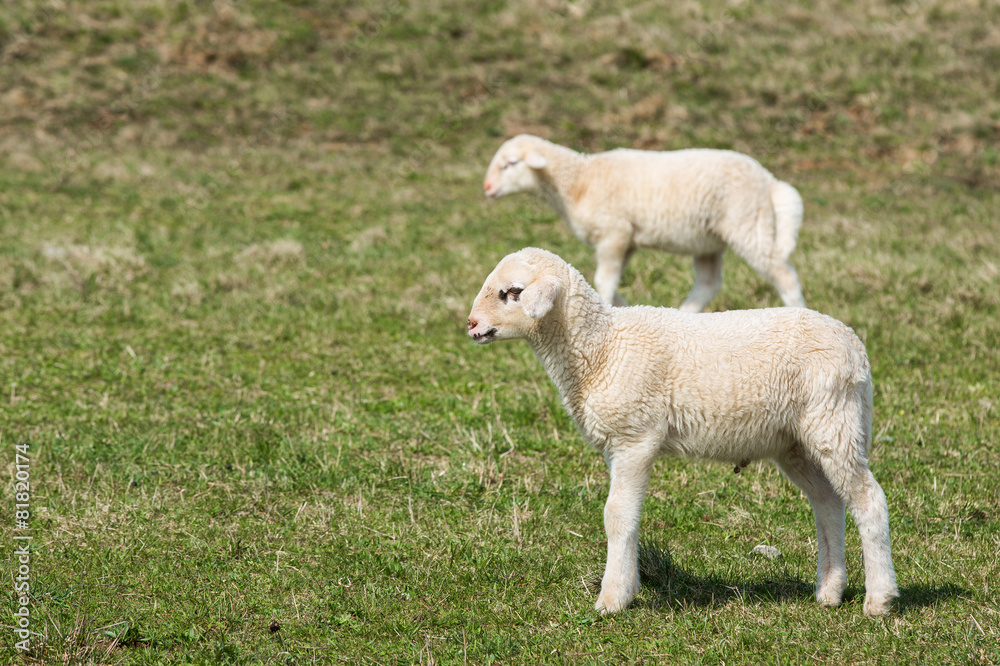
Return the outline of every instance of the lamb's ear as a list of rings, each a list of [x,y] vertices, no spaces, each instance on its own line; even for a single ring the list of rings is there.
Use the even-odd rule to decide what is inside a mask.
[[[541,169],[547,167],[547,160],[543,155],[536,151],[532,150],[525,155],[525,163],[530,167],[536,169]]]
[[[524,290],[520,298],[522,308],[526,315],[533,319],[539,319],[545,316],[552,308],[561,291],[561,286],[558,281],[543,278],[536,281]]]

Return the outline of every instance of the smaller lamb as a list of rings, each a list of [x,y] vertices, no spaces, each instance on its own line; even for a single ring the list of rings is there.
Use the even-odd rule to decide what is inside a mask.
[[[596,609],[609,614],[627,607],[639,591],[638,536],[641,506],[655,458],[665,453],[727,462],[739,470],[758,459],[771,459],[809,499],[816,519],[818,555],[816,599],[825,606],[839,605],[847,581],[845,565],[845,501],[859,527],[864,559],[866,595],[863,610],[870,615],[886,614],[898,593],[890,546],[888,509],[885,495],[868,467],[871,437],[872,383],[865,347],[850,329],[835,319],[805,308],[780,308],[701,314],[644,306],[612,308],[589,286],[581,274],[555,254],[530,247],[504,258],[484,283],[468,319],[468,334],[480,344],[509,339],[526,339],[545,368],[588,443],[603,454],[610,471],[610,488],[604,514],[608,543],[607,562]]]
[[[531,192],[544,200],[566,221],[576,237],[596,249],[595,287],[604,300],[615,305],[627,304],[617,291],[626,264],[637,247],[648,247],[693,257],[695,286],[679,309],[690,312],[702,312],[722,287],[722,260],[727,247],[745,259],[758,273],[774,284],[786,306],[805,307],[798,276],[789,259],[796,245],[803,209],[801,197],[793,186],[778,180],[752,157],[728,150],[694,149],[665,152],[620,149],[588,156],[531,135],[519,135],[502,144],[485,173],[484,188],[487,196],[495,198],[519,192]]]

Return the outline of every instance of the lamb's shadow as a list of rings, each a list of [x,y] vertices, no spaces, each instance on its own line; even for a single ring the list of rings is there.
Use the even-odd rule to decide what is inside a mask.
[[[814,599],[814,581],[790,574],[752,582],[715,576],[697,576],[677,567],[667,549],[657,544],[644,543],[639,546],[639,558],[641,582],[647,595],[652,591],[652,597],[645,602],[652,608],[673,608],[678,610],[700,607],[716,606],[734,601],[745,603],[778,603],[782,601],[808,601]],[[953,584],[934,586],[918,584],[902,588],[893,608],[894,613],[903,614],[916,609],[933,606],[953,598],[969,594],[968,590]],[[863,588],[849,586],[844,595],[844,601],[849,602],[864,594]]]
[[[939,586],[933,586],[921,584],[900,588],[900,596],[894,603],[893,612],[903,614],[913,610],[934,606],[953,598],[967,596],[971,594],[970,590],[951,584],[947,584]]]

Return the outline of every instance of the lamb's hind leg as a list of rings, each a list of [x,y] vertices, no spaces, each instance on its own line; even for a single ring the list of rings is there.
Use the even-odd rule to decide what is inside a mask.
[[[626,306],[627,302],[617,291],[622,275],[634,249],[631,245],[631,239],[623,236],[609,236],[596,245],[596,254],[597,264],[594,281],[595,288],[606,302],[617,307]]]
[[[885,495],[869,469],[867,459],[870,437],[870,383],[860,389],[868,392],[868,397],[853,410],[848,406],[844,408],[844,420],[841,427],[834,425],[839,419],[832,418],[827,410],[817,412],[812,430],[816,437],[812,450],[825,476],[851,512],[860,534],[864,559],[866,596],[863,609],[866,615],[881,615],[888,612],[893,599],[899,596],[891,553],[888,507]]]
[[[722,285],[722,272],[723,252],[713,254],[693,257],[693,265],[695,276],[693,288],[689,295],[679,309],[688,312],[701,312],[718,293]]]
[[[763,276],[770,280],[777,290],[785,306],[794,307],[806,307],[796,270],[788,260],[775,260],[769,267],[760,271]]]
[[[784,305],[790,307],[806,307],[800,283],[794,266],[786,259],[769,256],[762,256],[746,248],[733,246],[733,249],[747,260],[748,264],[763,277],[772,283],[778,292]]]
[[[760,275],[772,283],[778,292],[785,306],[794,307],[806,307],[797,272],[787,256],[780,256],[771,239],[763,239],[758,236],[740,237],[728,239],[731,249],[745,260]]]
[[[845,542],[845,510],[844,503],[818,465],[804,454],[800,447],[795,447],[776,462],[784,475],[805,493],[813,509],[816,522],[818,554],[816,600],[824,606],[835,606],[840,603],[847,579],[844,560]]]
[[[865,573],[865,584],[866,594],[863,610],[866,615],[882,615],[888,613],[892,600],[898,596],[898,590],[891,552],[888,507],[885,495],[865,462],[859,461],[850,475],[845,481],[843,493],[859,531],[862,545]]]

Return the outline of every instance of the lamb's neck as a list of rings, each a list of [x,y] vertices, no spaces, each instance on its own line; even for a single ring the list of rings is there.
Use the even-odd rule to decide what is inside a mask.
[[[548,163],[539,184],[538,195],[566,220],[568,215],[566,202],[572,199],[571,193],[574,188],[584,164],[588,156],[555,144],[550,144],[546,149],[546,156]]]
[[[579,275],[582,285],[572,284],[573,289],[567,294],[560,310],[552,313],[541,322],[538,334],[529,339],[532,348],[567,404],[576,402],[574,398],[590,384],[591,377],[602,368],[610,342],[612,325],[611,309]]]

